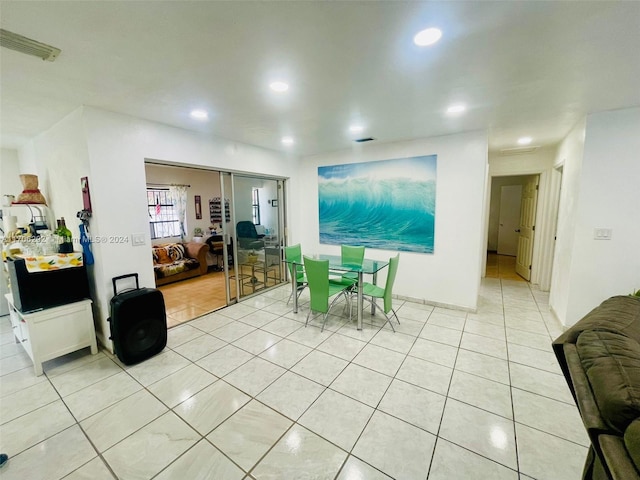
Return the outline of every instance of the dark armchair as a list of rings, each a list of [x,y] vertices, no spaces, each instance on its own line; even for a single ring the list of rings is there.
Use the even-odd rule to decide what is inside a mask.
[[[255,225],[250,221],[241,221],[237,223],[236,230],[239,248],[249,250],[260,250],[264,248],[264,241],[263,239],[264,235],[259,235],[256,230]]]

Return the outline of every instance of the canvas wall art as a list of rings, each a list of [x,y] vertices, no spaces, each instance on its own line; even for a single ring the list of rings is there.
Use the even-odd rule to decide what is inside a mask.
[[[437,155],[405,158],[318,167],[319,197],[319,222],[320,244],[336,244],[364,245],[369,248],[426,253],[433,253],[434,247]]]

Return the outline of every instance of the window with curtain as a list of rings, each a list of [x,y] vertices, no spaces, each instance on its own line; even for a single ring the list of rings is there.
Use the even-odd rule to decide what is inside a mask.
[[[259,188],[252,188],[252,220],[255,225],[261,225],[260,216],[259,192]]]
[[[168,189],[158,189],[148,188],[147,191],[149,220],[151,237],[153,239],[172,237],[177,237],[181,235],[180,220],[172,198]]]

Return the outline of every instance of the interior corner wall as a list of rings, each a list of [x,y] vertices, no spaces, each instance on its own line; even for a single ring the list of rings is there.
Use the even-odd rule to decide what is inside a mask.
[[[637,156],[640,151],[640,107],[590,114],[586,120],[584,151],[578,178],[573,175],[570,196],[566,201],[567,215],[573,217],[565,223],[573,224],[573,232],[570,264],[565,266],[553,297],[553,309],[566,327],[572,325],[607,298],[616,295],[625,295],[640,287],[640,256],[637,249],[640,244],[640,163]],[[612,229],[611,240],[594,240],[594,230],[601,228]],[[565,176],[569,173],[565,164]]]
[[[71,231],[75,240],[79,239],[79,222],[76,216],[77,212],[83,209],[82,192],[80,178],[89,175],[89,159],[86,140],[82,126],[82,117],[83,107],[77,109],[44,133],[37,136],[33,141],[33,151],[39,179],[40,188],[56,218],[64,217],[67,226]]]
[[[111,342],[107,340],[109,331],[108,317],[110,300],[113,295],[112,277],[129,273],[138,273],[141,287],[155,287],[151,254],[146,195],[145,160],[157,160],[183,166],[193,166],[230,171],[255,173],[295,179],[298,162],[296,157],[227,140],[221,139],[94,108],[84,107],[83,122],[89,153],[91,198],[94,212],[91,225],[93,235],[103,237],[105,242],[93,246],[96,259],[96,301],[99,311],[98,337],[106,347],[112,349]],[[145,245],[136,246],[131,245],[132,233],[144,233]],[[291,204],[297,204],[297,198],[289,198]]]
[[[482,253],[485,249],[484,220],[485,192],[488,149],[488,138],[485,130],[462,134],[383,144],[359,145],[352,150],[308,157],[304,157],[300,171],[299,194],[304,206],[299,223],[302,227],[294,237],[293,243],[302,243],[304,253],[317,253],[340,254],[340,246],[319,244],[318,186],[318,167],[323,166],[411,157],[437,154],[436,211],[434,249],[434,254],[423,254],[410,252],[400,252],[400,262],[393,293],[403,297],[440,305],[476,310],[481,275]],[[385,250],[367,249],[366,257],[387,260],[397,252]]]
[[[22,185],[19,176],[22,172],[20,170],[19,155],[17,150],[3,148],[0,151],[0,195],[12,195],[17,196],[22,190]]]
[[[556,235],[556,242],[549,302],[550,308],[557,318],[563,325],[567,326],[566,321],[570,289],[570,278],[576,220],[576,211],[579,200],[580,186],[580,178],[583,160],[586,122],[586,117],[574,127],[560,144],[555,161],[555,167],[562,167],[562,176]]]

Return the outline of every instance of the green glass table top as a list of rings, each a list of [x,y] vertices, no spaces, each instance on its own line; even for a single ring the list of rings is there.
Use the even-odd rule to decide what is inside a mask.
[[[364,258],[362,265],[347,263],[343,263],[340,255],[332,255],[320,254],[317,259],[324,260],[329,260],[329,270],[349,272],[361,272],[367,274],[373,274],[388,266],[388,261],[384,261],[368,259]]]

